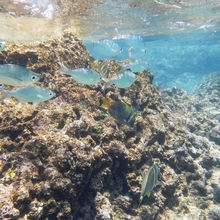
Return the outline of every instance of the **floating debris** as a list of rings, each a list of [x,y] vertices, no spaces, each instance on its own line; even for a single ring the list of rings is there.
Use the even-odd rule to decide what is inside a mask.
[[[61,69],[58,71],[72,76],[76,82],[89,85],[93,85],[99,83],[102,79],[99,73],[92,69],[88,68],[81,68],[75,69],[73,70],[69,69],[62,64],[59,65],[61,65]]]
[[[110,80],[110,84],[114,84],[119,88],[126,88],[132,85],[132,83],[135,81],[136,77],[136,73],[135,75],[132,71],[128,70],[125,70],[125,71]]]
[[[151,192],[153,189],[158,183],[157,184],[159,172],[158,169],[158,167],[155,163],[147,172],[143,174],[143,179],[141,187],[141,192],[139,204],[140,205],[143,199],[146,195],[149,197],[150,197]]]
[[[34,104],[40,103],[41,102],[46,101],[50,99],[55,96],[55,93],[45,88],[38,86],[29,86],[25,87],[22,87],[15,90],[9,91],[1,90],[2,96],[1,100],[2,100],[8,97],[14,97],[20,101],[21,102],[30,102]]]
[[[25,86],[30,85],[37,82],[40,78],[37,74],[30,70],[22,66],[17,65],[13,64],[1,64],[0,67],[0,83],[2,84],[14,86]]]
[[[131,106],[126,103],[119,101],[113,101],[113,100],[109,98],[105,98],[103,101],[105,102],[100,106],[103,108],[107,108],[110,115],[118,121],[119,123],[124,124],[132,125],[134,123],[135,119],[135,117],[138,111]]]

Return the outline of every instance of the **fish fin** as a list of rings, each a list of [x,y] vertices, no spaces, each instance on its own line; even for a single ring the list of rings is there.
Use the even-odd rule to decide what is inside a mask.
[[[147,173],[148,171],[147,170],[143,170],[141,173],[142,178],[144,178],[144,177]]]
[[[148,193],[147,195],[149,199],[151,193]]]
[[[103,100],[103,104],[99,107],[104,108],[108,108],[110,105],[110,103],[108,99],[106,98],[104,98]]]
[[[132,110],[136,113],[136,114],[142,112],[138,110],[137,111],[136,107],[135,107],[131,105]]]
[[[103,101],[103,103],[101,107],[103,108],[107,108],[111,106],[116,104],[116,102],[110,98],[104,98]]]

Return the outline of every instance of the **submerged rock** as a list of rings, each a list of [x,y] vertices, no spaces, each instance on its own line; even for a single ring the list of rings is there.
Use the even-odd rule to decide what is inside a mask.
[[[215,127],[211,129],[210,134],[210,140],[214,141],[216,144],[220,145],[220,125],[216,125]]]

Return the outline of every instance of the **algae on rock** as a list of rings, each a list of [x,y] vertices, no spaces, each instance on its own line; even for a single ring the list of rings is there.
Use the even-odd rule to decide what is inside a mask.
[[[147,71],[138,74],[134,83],[128,88],[120,89],[112,85],[103,89],[102,83],[91,86],[78,84],[74,79],[56,72],[59,68],[59,62],[63,62],[71,68],[91,67],[94,60],[90,55],[81,41],[69,33],[65,33],[63,37],[59,39],[39,43],[7,45],[0,53],[0,63],[13,63],[24,66],[36,72],[41,76],[41,80],[37,84],[42,85],[56,92],[56,97],[46,102],[35,105],[20,103],[11,98],[0,103],[0,173],[1,177],[0,184],[1,218],[16,218],[91,219],[147,219],[163,219],[171,213],[189,212],[181,202],[192,193],[190,187],[197,189],[197,185],[192,183],[205,179],[207,183],[212,176],[209,172],[199,161],[203,156],[200,150],[204,152],[215,167],[214,157],[209,157],[210,151],[209,143],[203,139],[199,140],[207,146],[202,148],[197,138],[189,132],[185,128],[175,117],[158,90],[152,83],[153,75]],[[104,97],[121,100],[132,105],[140,112],[135,119],[133,126],[121,125],[108,114],[104,114],[100,106]],[[140,177],[143,170],[150,167],[155,161],[160,169],[159,179],[163,182],[162,186],[155,188],[150,198],[143,201],[142,205],[138,207],[140,191]],[[107,64],[114,65],[114,61]],[[119,66],[112,66],[113,70]],[[209,204],[212,198],[210,193]],[[194,153],[194,148],[199,151]]]

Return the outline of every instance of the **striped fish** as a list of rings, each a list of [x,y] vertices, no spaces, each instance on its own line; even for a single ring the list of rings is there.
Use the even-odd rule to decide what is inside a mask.
[[[159,174],[158,167],[155,163],[145,174],[144,172],[143,179],[141,188],[141,192],[139,204],[140,205],[143,199],[146,195],[149,197],[150,197],[151,192],[153,189],[158,183],[158,176]]]

